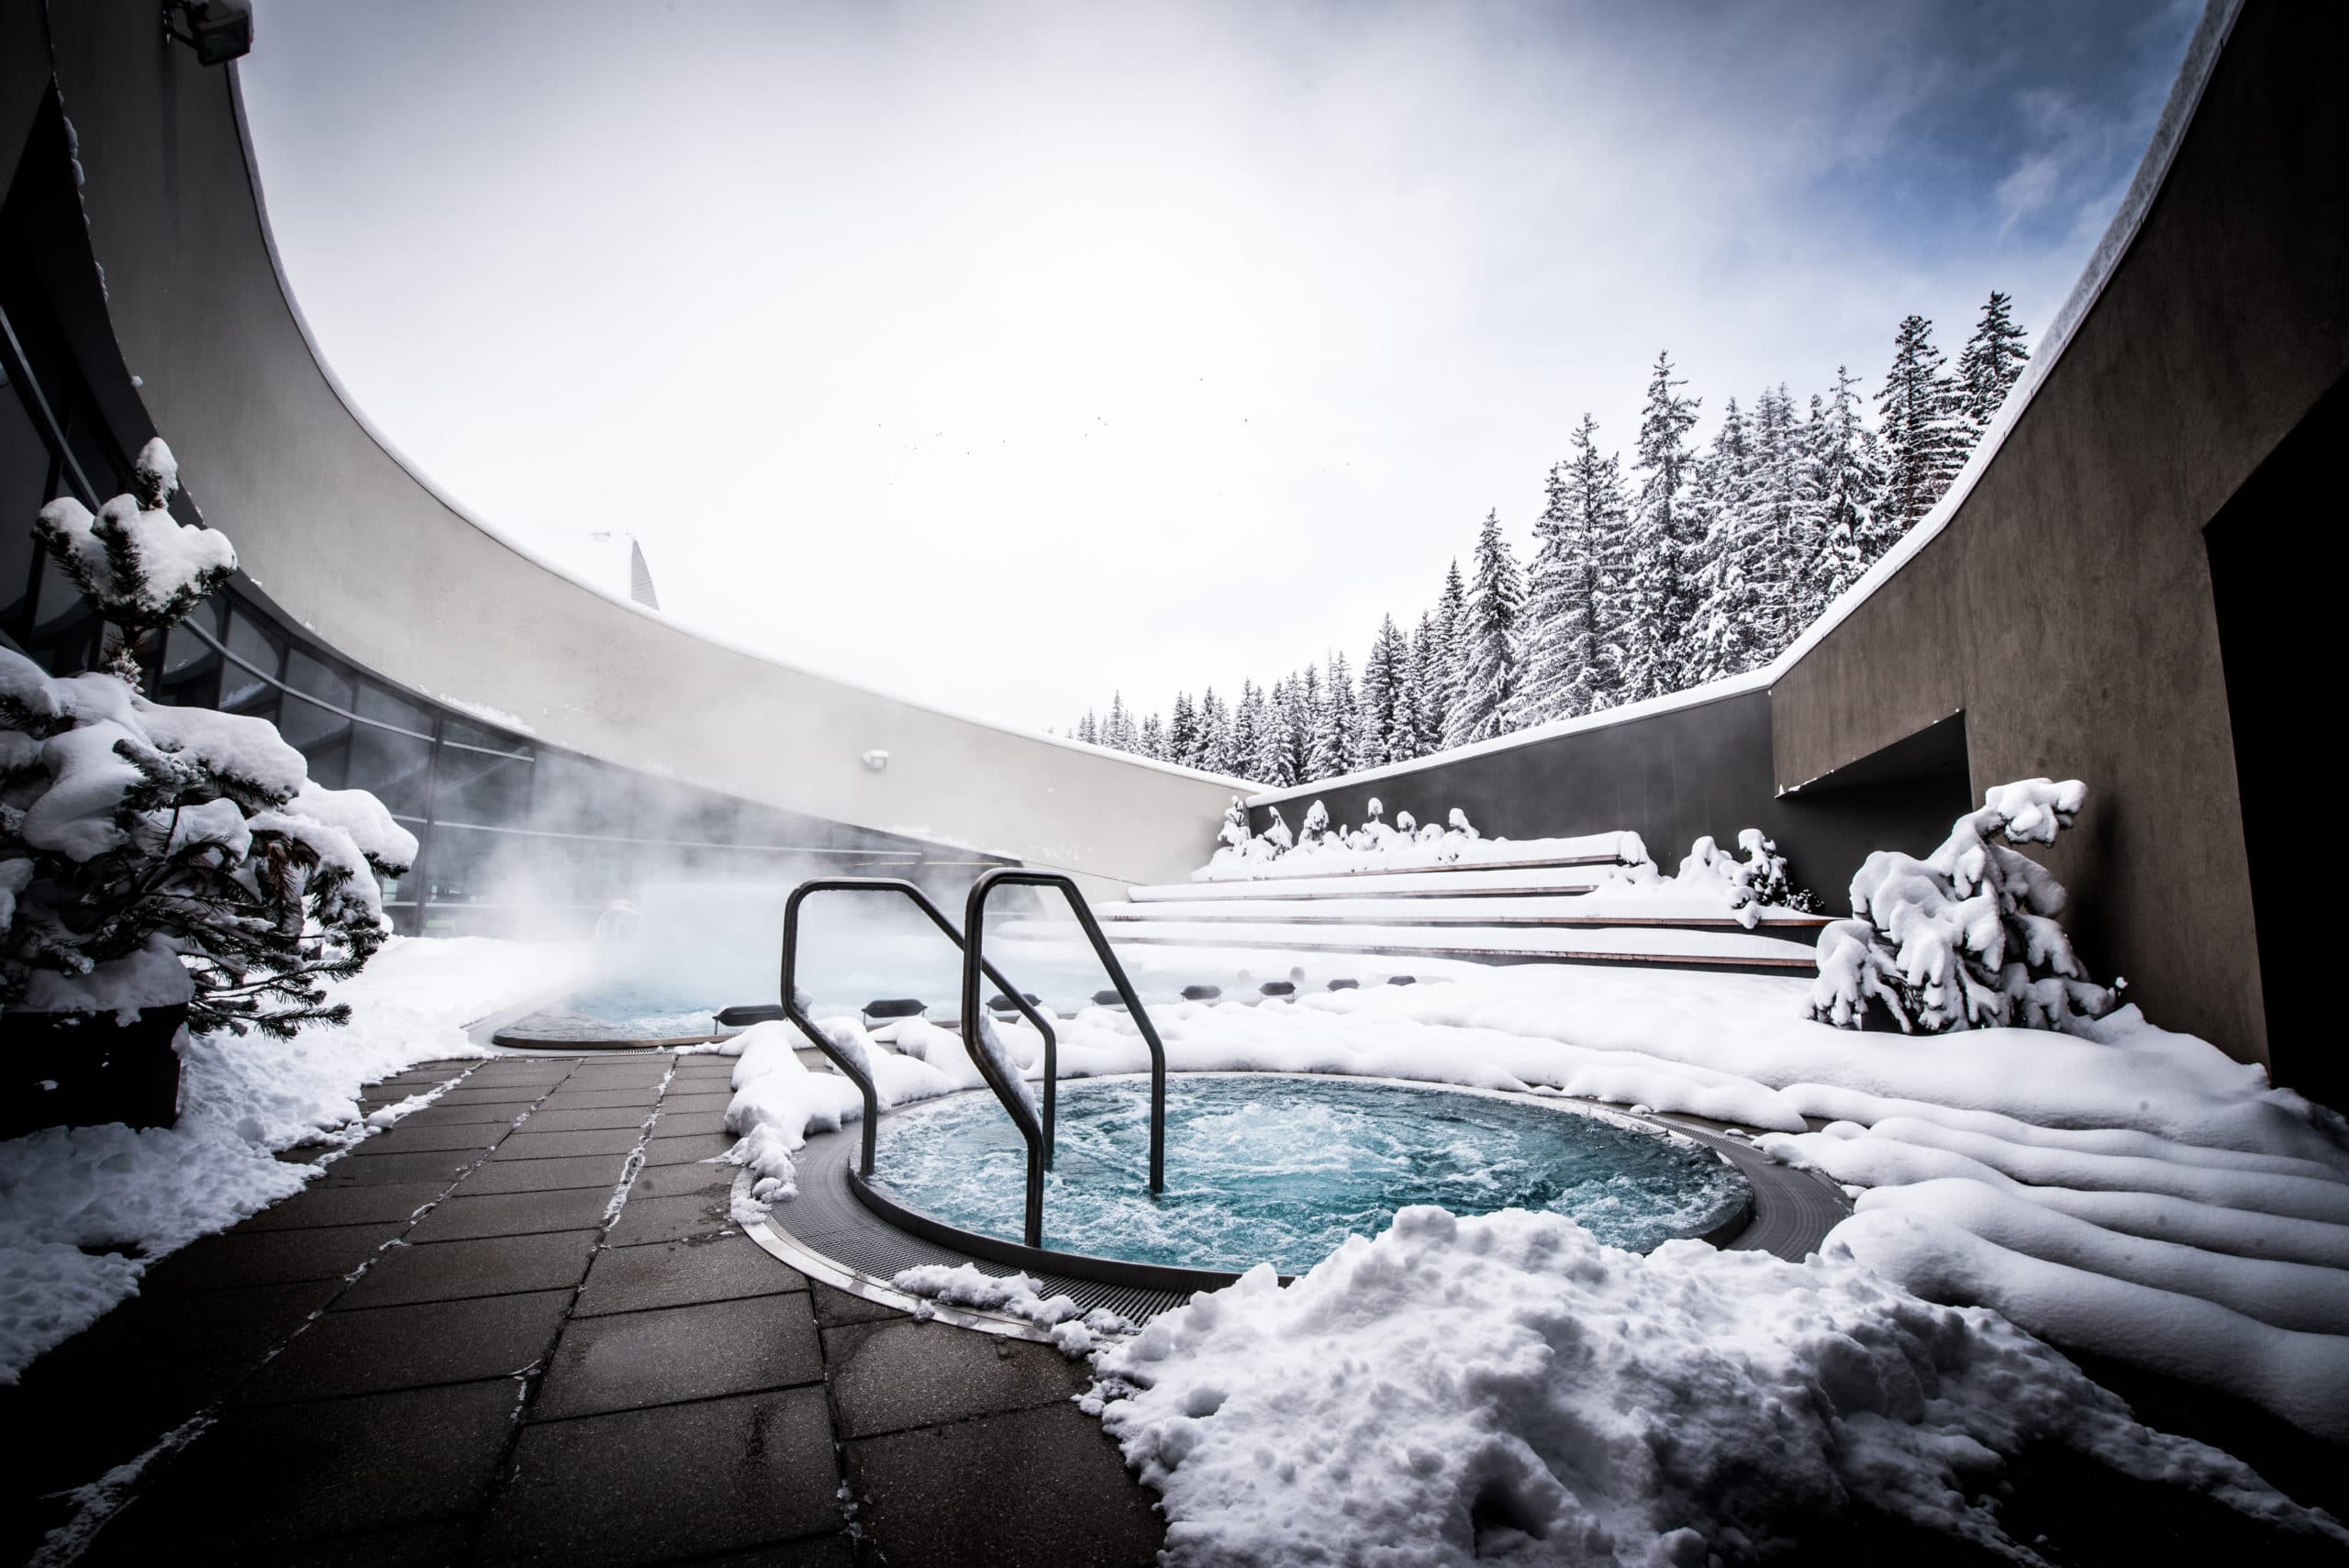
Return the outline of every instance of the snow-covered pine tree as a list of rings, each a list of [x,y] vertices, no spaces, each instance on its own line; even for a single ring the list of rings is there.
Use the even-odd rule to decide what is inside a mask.
[[[1288,684],[1288,697],[1285,710],[1286,784],[1306,783],[1314,779],[1314,740],[1320,702],[1319,666],[1309,662],[1302,673],[1292,675]]]
[[[1411,758],[1426,756],[1441,749],[1444,719],[1442,699],[1443,671],[1448,652],[1442,640],[1442,632],[1432,611],[1423,611],[1411,640],[1410,669],[1407,705],[1411,725]]]
[[[1252,681],[1243,681],[1242,696],[1234,708],[1232,773],[1264,783],[1275,736],[1272,717],[1264,691]]]
[[[1089,744],[1099,744],[1101,740],[1101,727],[1094,710],[1089,708],[1074,728],[1074,738]]]
[[[1463,685],[1462,639],[1466,618],[1466,591],[1456,558],[1449,565],[1434,615],[1438,637],[1435,664],[1437,679],[1431,692],[1433,711],[1442,717],[1434,738],[1437,747],[1452,745],[1452,715],[1460,706]]]
[[[1885,479],[1882,504],[1886,522],[1897,537],[1930,511],[1944,493],[1960,466],[1966,447],[1957,394],[1945,371],[1943,355],[1932,339],[1932,322],[1913,313],[1903,319],[1897,333],[1894,359],[1876,399],[1883,443]]]
[[[1331,778],[1351,772],[1359,726],[1358,701],[1349,661],[1341,650],[1330,654],[1323,695],[1323,725],[1316,733],[1316,756],[1322,759],[1326,736],[1326,769],[1316,776]]]
[[[1738,666],[1740,672],[1767,662],[1790,643],[1806,623],[1800,617],[1796,584],[1808,553],[1803,504],[1804,427],[1798,421],[1794,397],[1784,383],[1758,397],[1752,427],[1743,574],[1757,608],[1757,620],[1747,660]]]
[[[1409,650],[1390,615],[1385,617],[1364,661],[1357,706],[1357,721],[1353,766],[1359,771],[1409,758],[1410,721],[1404,705],[1408,701]]]
[[[1233,753],[1232,722],[1225,705],[1210,686],[1204,693],[1198,707],[1198,766],[1206,771],[1225,774],[1234,773],[1236,762]]]
[[[1808,554],[1796,581],[1798,626],[1807,627],[1888,548],[1892,536],[1881,522],[1882,472],[1876,437],[1865,421],[1857,385],[1845,367],[1839,367],[1834,389],[1809,422],[1803,495]]]
[[[1114,749],[1130,752],[1136,749],[1136,736],[1131,717],[1122,701],[1121,692],[1113,691],[1112,705],[1101,732],[1101,743]]]
[[[1687,439],[1697,419],[1699,402],[1678,393],[1686,381],[1675,377],[1668,353],[1660,353],[1651,376],[1640,428],[1635,470],[1640,480],[1628,538],[1626,596],[1630,614],[1623,652],[1623,700],[1636,702],[1682,686],[1686,643],[1697,608],[1697,585],[1690,572],[1701,520],[1692,515],[1687,494],[1695,465]]]
[[[2012,318],[2010,295],[1993,290],[1973,333],[1960,357],[1956,371],[1960,412],[1970,429],[1965,443],[1968,453],[1995,418],[2028,361],[2027,334]]]
[[[1759,615],[1759,595],[1748,574],[1753,499],[1753,444],[1744,415],[1734,396],[1725,404],[1722,420],[1709,449],[1696,463],[1686,506],[1698,540],[1687,562],[1696,584],[1697,606],[1684,641],[1680,668],[1681,684],[1695,684],[1737,672],[1750,656],[1753,628]]]
[[[1163,761],[1166,756],[1164,728],[1161,717],[1154,711],[1144,717],[1138,732],[1138,749],[1142,756]]]
[[[1521,623],[1524,612],[1524,587],[1521,574],[1498,522],[1496,509],[1490,511],[1480,528],[1461,643],[1464,658],[1463,695],[1446,733],[1449,744],[1465,744],[1500,736],[1520,727],[1519,697]]]
[[[1198,758],[1198,731],[1197,712],[1188,693],[1178,691],[1171,707],[1166,734],[1166,754],[1169,760],[1186,766],[1197,766]]]
[[[1620,480],[1614,473],[1614,460],[1598,456],[1598,422],[1586,413],[1565,459],[1551,466],[1547,503],[1534,527],[1534,562],[1527,575],[1527,602],[1524,606],[1524,720],[1533,724],[1589,713],[1599,673],[1599,555],[1611,534],[1611,516],[1620,508]]]
[[[1290,738],[1292,717],[1291,684],[1294,676],[1275,681],[1267,696],[1263,748],[1256,766],[1249,771],[1248,777],[1277,788],[1297,783]]]

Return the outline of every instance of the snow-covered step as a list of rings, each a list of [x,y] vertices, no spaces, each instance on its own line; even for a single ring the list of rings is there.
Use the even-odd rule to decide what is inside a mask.
[[[1348,952],[1368,955],[1621,964],[1766,972],[1814,972],[1817,956],[1809,942],[1757,933],[1611,927],[1590,929],[1482,926],[1458,928],[1349,924],[1302,926],[1290,919],[1265,922],[1203,921],[1133,922],[1118,928],[1116,944],[1174,944],[1196,948]],[[1008,940],[1065,942],[1065,931],[1037,921],[1021,929],[1008,922],[1002,934]]]
[[[1578,864],[1546,863],[1524,868],[1486,867],[1368,873],[1343,875],[1143,885],[1130,890],[1128,896],[1134,903],[1182,902],[1227,899],[1297,901],[1340,897],[1432,898],[1523,895],[1572,895],[1586,894],[1608,881],[1615,862]]]
[[[1346,843],[1334,837],[1302,844],[1269,859],[1221,850],[1209,863],[1193,873],[1193,882],[1259,881],[1415,871],[1441,873],[1471,867],[1488,869],[1645,863],[1650,858],[1639,834],[1618,829],[1582,836],[1524,840],[1470,838],[1457,831],[1428,837],[1405,837],[1380,829],[1386,835],[1378,844]]]
[[[1305,926],[1370,924],[1389,927],[1452,927],[1541,928],[1590,929],[1611,928],[1740,931],[1749,929],[1715,901],[1710,907],[1675,907],[1672,902],[1652,899],[1631,910],[1603,894],[1564,902],[1553,896],[1397,899],[1328,897],[1302,900],[1219,899],[1107,904],[1096,907],[1097,917],[1114,929],[1168,921],[1278,923]],[[1755,929],[1797,940],[1812,940],[1829,917],[1782,913],[1763,917]]]

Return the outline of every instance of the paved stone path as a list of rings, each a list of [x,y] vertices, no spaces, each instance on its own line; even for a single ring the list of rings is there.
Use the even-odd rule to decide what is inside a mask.
[[[1152,1494],[1130,1477],[1098,1424],[1069,1403],[1085,1376],[1048,1347],[922,1322],[805,1279],[759,1249],[726,1218],[733,1168],[699,1163],[724,1150],[729,1059],[634,1055],[427,1063],[370,1090],[370,1109],[464,1073],[435,1104],[362,1143],[306,1190],[150,1269],[140,1294],[0,1391],[0,1548],[19,1562],[75,1511],[61,1496],[178,1436],[118,1488],[118,1510],[88,1542],[83,1562],[421,1563],[1120,1564],[1151,1562],[1163,1537]]]

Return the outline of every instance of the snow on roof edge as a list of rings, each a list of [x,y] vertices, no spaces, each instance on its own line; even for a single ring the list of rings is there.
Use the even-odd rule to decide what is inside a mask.
[[[1877,590],[1945,529],[2061,358],[2132,245],[2164,183],[2221,52],[2241,12],[2243,0],[2209,0],[2143,158],[2113,218],[2000,411],[1940,501],[1769,663],[1744,674],[1411,760],[1250,796],[1250,807],[1273,805],[1453,762],[1712,702],[1775,685]]]
[[[232,111],[262,239],[280,295],[318,373],[358,428],[417,484],[454,517],[541,570],[627,612],[653,620],[684,636],[770,666],[822,680],[852,691],[947,719],[1016,737],[1108,757],[1133,766],[1224,786],[1242,795],[1263,788],[1262,783],[1214,773],[979,717],[938,704],[908,698],[831,671],[784,661],[607,589],[532,552],[519,538],[476,515],[434,480],[371,419],[331,366],[303,312],[282,260],[269,217],[264,190],[247,117],[236,61],[227,63]],[[463,706],[460,700],[426,693],[435,701]]]

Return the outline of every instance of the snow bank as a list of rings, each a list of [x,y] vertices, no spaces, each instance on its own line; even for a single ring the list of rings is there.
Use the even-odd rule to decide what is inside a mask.
[[[365,1134],[356,1099],[362,1086],[422,1061],[482,1055],[464,1035],[464,1024],[562,983],[578,959],[568,948],[479,940],[392,940],[358,977],[330,987],[330,996],[352,1005],[352,1021],[339,1029],[312,1029],[289,1042],[221,1035],[183,1040],[183,1109],[176,1127],[134,1131],[119,1124],[46,1131],[0,1143],[0,1382],[11,1383],[37,1355],[77,1331],[129,1294],[150,1262],[298,1190],[319,1168],[277,1161],[275,1151],[327,1136],[350,1142]]]
[[[2132,1478],[2192,1489],[2301,1536],[2349,1544],[2349,1531],[2285,1499],[2229,1455],[2149,1429],[2059,1355],[1987,1311],[1932,1306],[1882,1281],[1844,1254],[1800,1264],[1674,1241],[1647,1257],[1607,1249],[1564,1218],[1512,1210],[1468,1220],[1425,1207],[1403,1210],[1376,1240],[1354,1239],[1286,1291],[1264,1267],[1093,1355],[1099,1380],[1087,1400],[1145,1480],[1163,1493],[1171,1564],[1263,1564],[1344,1559],[1432,1568],[1521,1551],[1547,1562],[1700,1564],[1712,1555],[1755,1558],[1791,1545],[1797,1529],[1875,1508],[2032,1563],[2041,1560],[2000,1528],[1996,1492],[2009,1462],[2038,1445],[2060,1445]]]
[[[811,1132],[837,1130],[863,1116],[862,1095],[843,1075],[808,1071],[796,1053],[804,1039],[791,1024],[776,1021],[755,1025],[715,1046],[715,1052],[738,1057],[730,1080],[735,1095],[726,1112],[724,1127],[740,1140],[725,1159],[753,1173],[751,1198],[757,1207],[796,1196],[795,1155]],[[955,1077],[914,1057],[881,1050],[854,1018],[817,1019],[817,1026],[838,1050],[869,1073],[882,1108],[948,1093],[964,1085]]]
[[[1353,874],[1418,868],[1514,862],[1601,858],[1630,865],[1653,865],[1639,834],[1628,831],[1519,840],[1482,838],[1460,811],[1451,812],[1451,827],[1413,825],[1408,812],[1398,816],[1399,828],[1384,823],[1382,804],[1374,798],[1367,806],[1371,820],[1361,829],[1330,828],[1327,809],[1315,801],[1296,840],[1276,812],[1268,832],[1250,839],[1242,812],[1236,826],[1228,818],[1213,859],[1191,875],[1200,882]]]

